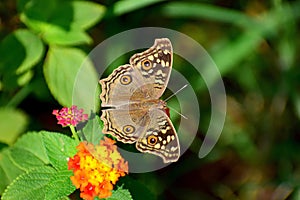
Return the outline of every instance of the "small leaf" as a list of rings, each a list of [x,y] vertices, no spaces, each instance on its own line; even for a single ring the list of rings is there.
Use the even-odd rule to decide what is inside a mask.
[[[40,34],[41,36],[47,32],[49,26],[57,26],[63,28],[67,30],[70,29],[70,24],[72,20],[72,16],[73,14],[71,6],[69,2],[63,1],[51,0],[53,1],[33,0],[35,1],[30,1],[26,3],[22,3],[23,5],[21,9],[22,13],[20,15],[20,20],[26,25],[32,29]],[[50,30],[51,32],[51,27]]]
[[[22,64],[18,68],[16,72],[18,74],[19,74],[23,73],[31,68],[38,63],[41,59],[44,53],[44,47],[42,42],[41,39],[34,34],[27,30],[24,30],[20,29],[15,32],[14,33],[16,38],[19,40],[23,47],[25,47],[26,55],[25,60],[23,60]],[[12,49],[10,49],[10,52],[12,52]]]
[[[0,70],[6,70],[9,65],[10,70],[14,69],[16,74],[21,74],[33,67],[40,60],[43,55],[44,51],[44,47],[42,41],[36,35],[32,33],[28,30],[23,29],[19,29],[6,37],[5,39],[1,41],[0,46],[0,53],[1,57],[0,64]]]
[[[110,200],[133,200],[133,199],[130,193],[127,189],[122,189],[124,188],[121,187],[117,188],[117,190],[113,190],[112,192],[112,196],[111,196],[108,198],[105,199]]]
[[[44,74],[49,88],[52,94],[57,100],[61,105],[69,107],[72,105],[76,105],[80,108],[82,108],[86,111],[95,110],[96,108],[96,102],[100,102],[96,98],[97,91],[98,79],[97,74],[92,64],[89,60],[84,52],[78,49],[72,48],[57,47],[51,46],[44,67]]]
[[[94,145],[99,144],[99,141],[103,138],[104,134],[102,133],[102,129],[100,125],[101,123],[100,118],[96,115],[94,119],[88,121],[88,122],[84,128],[83,128],[82,132],[83,136],[84,134],[83,139],[86,139],[89,143],[93,143]]]
[[[6,90],[10,90],[15,88],[21,85],[25,85],[32,78],[32,74],[26,73],[40,61],[44,53],[44,47],[42,41],[34,34],[27,30],[23,29],[19,29],[6,37],[1,41],[0,46],[0,53],[1,57],[0,62],[0,69],[2,77],[3,86]]]
[[[104,16],[106,9],[105,7],[99,4],[93,3],[95,2],[81,1],[72,1],[72,7],[74,12],[73,17],[73,27],[79,27],[83,29],[87,29],[91,27],[101,20],[102,17]]]
[[[158,2],[161,2],[161,0],[138,0],[140,1],[132,0],[125,0],[121,1],[117,1],[114,5],[114,14],[116,15],[120,15],[139,9],[141,9],[147,6],[154,4]]]
[[[70,178],[72,172],[67,170],[63,171],[57,171],[51,167],[47,166],[33,169],[22,175],[17,178],[5,191],[2,197],[3,200],[10,199],[8,200],[29,199],[59,199],[68,195],[74,191],[75,187],[71,185]]]
[[[19,75],[17,80],[17,84],[20,86],[24,86],[28,83],[29,83],[32,78],[33,78],[34,74],[33,70],[29,70],[24,73]]]
[[[12,144],[16,139],[24,130],[28,122],[27,116],[22,112],[19,110],[14,109],[10,108],[0,108],[0,141],[8,144]]]
[[[49,160],[53,167],[57,169],[67,169],[67,161],[69,157],[71,157],[76,154],[76,150],[77,142],[69,137],[66,136],[59,133],[43,131],[42,130],[43,140]]]

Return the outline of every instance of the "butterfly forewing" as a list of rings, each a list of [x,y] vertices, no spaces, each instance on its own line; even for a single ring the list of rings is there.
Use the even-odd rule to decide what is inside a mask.
[[[137,70],[132,66],[128,64],[127,65],[123,65],[114,70],[108,77],[101,80],[100,79],[100,83],[102,87],[102,93],[100,94],[101,104],[102,107],[111,107],[118,106],[126,104],[127,104],[131,103],[129,102],[133,92],[138,88],[140,87],[140,85],[142,77],[140,76],[135,72]]]
[[[156,39],[154,45],[144,52],[133,55],[130,59],[130,64],[138,69],[139,69],[139,73],[143,76],[144,83],[152,84],[152,88],[155,90],[155,94],[154,98],[157,99],[161,97],[167,86],[169,79],[172,67],[173,53],[172,46],[170,40],[166,38],[161,39]]]

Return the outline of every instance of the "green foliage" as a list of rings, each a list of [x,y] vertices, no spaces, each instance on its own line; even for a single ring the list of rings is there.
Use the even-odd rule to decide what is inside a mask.
[[[23,29],[19,29],[5,37],[0,44],[0,52],[1,56],[0,67],[1,75],[3,76],[2,81],[2,88],[0,89],[7,91],[15,89],[18,86],[23,86],[29,82],[32,78],[32,73],[31,69],[39,62],[43,55],[44,51],[44,47],[40,39],[34,34],[31,31]]]
[[[0,87],[0,89],[9,94],[13,91],[17,91],[20,87],[25,86],[21,93],[27,87],[26,94],[30,93],[33,88],[30,82],[34,75],[34,67],[39,63],[41,65],[45,56],[44,67],[45,78],[54,97],[63,105],[71,105],[74,80],[79,69],[85,70],[85,75],[89,77],[86,84],[94,84],[97,77],[96,73],[92,69],[92,63],[86,61],[84,66],[81,66],[86,59],[87,55],[81,50],[77,48],[67,48],[66,46],[91,43],[91,38],[87,35],[86,30],[92,26],[104,16],[105,7],[91,2],[77,1],[53,1],[30,0],[26,1],[19,1],[20,20],[30,29],[20,29],[12,33],[2,40],[0,44],[0,52],[3,57],[0,62],[0,68],[2,77]],[[8,103],[11,107],[16,105],[7,102],[15,100],[11,100],[5,96],[1,100],[4,105]],[[45,45],[49,45],[48,51],[45,53]],[[23,97],[27,95],[16,95],[15,98]],[[85,105],[81,105],[85,108],[90,108]],[[87,80],[84,76],[79,78]],[[56,77],[53,73],[60,76]],[[83,95],[78,93],[76,94],[81,96]],[[92,97],[93,101],[95,96]]]
[[[61,45],[74,45],[86,43],[90,43],[91,39],[85,32],[85,30],[94,25],[98,21],[100,20],[104,13],[105,7],[91,2],[77,1],[57,1],[59,0],[49,1],[36,0],[34,1],[29,1],[22,6],[22,10],[20,18],[24,24],[25,24],[30,28],[38,33],[48,44],[52,45],[56,44]],[[43,8],[47,7],[46,10]]]
[[[76,142],[72,139],[59,133],[42,131],[28,133],[20,138],[13,146],[0,152],[0,176],[2,183],[0,190],[2,193],[8,184],[9,186],[5,191],[1,199],[19,199],[20,197],[28,199],[41,198],[54,199],[58,199],[69,194],[75,190],[70,179],[72,172],[67,170],[67,159],[76,153]]]

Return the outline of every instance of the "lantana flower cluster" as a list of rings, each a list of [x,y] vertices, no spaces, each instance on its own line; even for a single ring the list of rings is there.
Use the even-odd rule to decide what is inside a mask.
[[[78,109],[77,106],[73,105],[70,108],[66,107],[65,107],[60,110],[53,110],[52,114],[55,115],[58,121],[58,124],[62,125],[63,127],[68,126],[75,126],[80,122],[86,121],[88,119],[88,115],[83,113],[84,112],[83,109]]]
[[[100,145],[94,145],[90,143],[85,142],[81,142],[77,147],[78,151],[74,157],[70,158],[68,162],[68,166],[69,170],[73,170],[74,174],[71,178],[72,181],[75,186],[80,189],[81,193],[80,194],[81,198],[88,200],[92,200],[97,196],[100,198],[106,198],[111,196],[113,187],[121,176],[125,176],[128,172],[128,163],[124,161],[117,149],[117,147],[114,140],[104,137],[104,139],[100,141]]]

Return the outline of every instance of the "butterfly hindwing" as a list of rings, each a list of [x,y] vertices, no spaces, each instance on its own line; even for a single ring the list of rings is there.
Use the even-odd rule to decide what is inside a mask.
[[[177,161],[180,155],[180,147],[179,142],[176,131],[171,121],[167,115],[164,111],[158,109],[150,110],[150,122],[145,131],[145,133],[142,138],[138,139],[136,146],[137,149],[143,152],[146,152],[157,155],[161,157],[165,163],[169,162],[173,162]]]
[[[141,136],[144,132],[148,123],[149,119],[148,115],[142,111],[136,111],[132,114],[139,117],[133,118],[130,117],[130,111],[125,107],[127,106],[123,106],[123,108],[119,109],[107,109],[102,111],[101,120],[102,120],[104,124],[103,133],[107,133],[112,135],[118,139],[120,141],[124,143],[133,143],[137,141]]]

